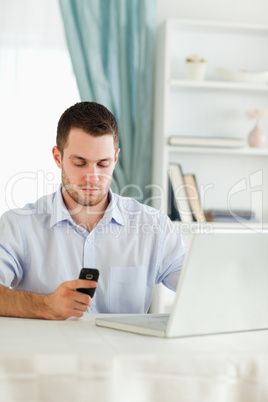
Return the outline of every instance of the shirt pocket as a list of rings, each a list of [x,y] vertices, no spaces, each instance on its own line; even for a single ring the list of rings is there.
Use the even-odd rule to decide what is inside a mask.
[[[146,292],[147,271],[147,267],[143,266],[110,266],[110,313],[144,313]]]

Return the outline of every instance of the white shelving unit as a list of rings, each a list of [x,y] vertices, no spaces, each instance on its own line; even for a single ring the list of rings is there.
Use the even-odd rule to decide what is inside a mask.
[[[252,209],[263,224],[268,223],[268,148],[248,148],[247,137],[255,123],[246,116],[247,109],[268,109],[268,85],[262,84],[241,83],[221,81],[216,72],[217,67],[237,70],[242,69],[250,71],[268,71],[268,26],[217,22],[168,19],[157,31],[155,92],[154,147],[153,180],[154,186],[154,206],[167,213],[167,174],[169,162],[179,163],[184,173],[192,173],[196,176],[204,209],[217,208],[226,209],[228,204],[233,208]],[[182,136],[221,137],[236,137],[244,139],[245,148],[213,148],[172,146],[168,144],[168,136]],[[204,81],[190,81],[186,79],[185,68],[185,60],[190,53],[201,52],[208,62],[208,70]],[[159,290],[154,306],[153,311],[167,311]],[[260,122],[261,127],[268,133],[268,119]]]

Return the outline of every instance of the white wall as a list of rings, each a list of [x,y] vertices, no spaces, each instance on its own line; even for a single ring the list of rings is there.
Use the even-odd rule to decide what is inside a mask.
[[[235,22],[255,23],[268,24],[268,0],[158,0],[158,7],[156,19],[158,25],[167,18],[197,19],[226,21]]]

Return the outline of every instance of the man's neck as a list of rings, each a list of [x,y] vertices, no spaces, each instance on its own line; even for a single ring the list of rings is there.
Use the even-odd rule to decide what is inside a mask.
[[[74,222],[85,229],[89,232],[93,230],[97,225],[104,215],[108,205],[109,201],[108,195],[98,204],[94,206],[83,206],[78,204],[65,194],[64,193],[63,197],[64,202],[69,213]]]
[[[72,213],[72,211],[69,211],[70,215],[75,223],[80,226],[87,230],[89,232],[93,230],[97,225],[104,215],[104,212],[92,211],[91,207],[86,207],[87,210],[80,211],[77,215],[76,213]]]

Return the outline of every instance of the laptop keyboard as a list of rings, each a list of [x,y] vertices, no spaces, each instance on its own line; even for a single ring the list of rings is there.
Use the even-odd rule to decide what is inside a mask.
[[[116,321],[135,326],[147,328],[150,328],[158,330],[165,331],[169,317],[169,314],[146,314],[144,315],[137,315],[139,316],[134,315],[116,318]]]

